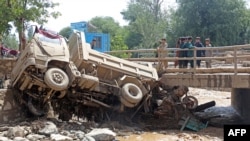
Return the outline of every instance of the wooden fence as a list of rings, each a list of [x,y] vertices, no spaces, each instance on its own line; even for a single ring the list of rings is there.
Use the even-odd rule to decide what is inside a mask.
[[[154,57],[145,58],[147,57],[139,58],[124,58],[131,61],[146,62],[158,62],[166,60],[169,62],[173,62],[177,60],[193,60],[194,62],[194,67],[189,69],[176,69],[170,68],[164,71],[171,73],[174,72],[184,72],[182,73],[189,72],[196,73],[196,72],[200,73],[204,72],[205,73],[220,73],[218,72],[232,73],[237,74],[238,72],[241,73],[250,73],[250,68],[238,68],[238,61],[243,59],[246,60],[250,60],[250,52],[249,54],[250,48],[250,44],[245,44],[247,45],[224,46],[218,47],[205,47],[199,48],[201,47],[195,47],[192,49],[169,48],[168,48],[164,51],[169,53],[168,54],[177,52],[178,51],[188,51],[193,50],[193,57],[177,57],[173,55],[171,55],[175,57],[158,58]],[[196,61],[199,60],[226,60],[229,59],[233,61],[233,68],[205,68],[207,69],[201,68],[197,68],[196,65],[197,67]],[[119,53],[125,53],[129,54],[136,53],[156,53],[158,49],[141,49],[137,50],[124,50],[105,52],[112,55],[114,53],[118,54]],[[212,50],[213,54],[213,57],[197,57],[197,51],[199,50]],[[233,56],[227,56],[224,54],[230,54]]]

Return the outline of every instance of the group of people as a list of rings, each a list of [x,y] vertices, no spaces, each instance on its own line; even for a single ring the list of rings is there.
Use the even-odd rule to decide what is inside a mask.
[[[202,44],[201,39],[200,37],[196,37],[195,40],[194,44],[193,42],[193,38],[190,36],[188,37],[180,37],[177,42],[176,47],[177,48],[183,49],[187,49],[189,50],[177,51],[176,53],[176,57],[183,58],[180,60],[176,60],[174,65],[175,67],[179,66],[179,68],[187,68],[189,63],[190,63],[190,67],[193,68],[194,66],[194,61],[192,58],[191,60],[189,59],[185,60],[185,58],[192,57],[194,57],[194,50],[192,50],[196,47],[199,48],[208,47],[212,47],[211,42],[210,44],[210,39],[208,38],[205,39],[205,45]],[[164,38],[160,40],[160,44],[157,49],[157,56],[160,60],[159,61],[159,67],[165,69],[168,67],[168,63],[167,59],[163,59],[168,55],[167,49],[168,45],[166,41],[166,38]],[[196,57],[212,57],[212,50],[204,50],[200,49],[202,50],[197,50],[196,55]],[[211,68],[211,60],[205,60],[206,66],[206,68]],[[201,60],[199,58],[196,62],[197,67],[200,68],[201,64]]]
[[[200,37],[196,37],[195,42],[193,45],[193,40],[191,36],[188,37],[180,37],[177,42],[176,47],[177,48],[185,49],[189,49],[190,50],[181,51],[177,51],[176,53],[176,57],[182,58],[184,59],[179,60],[175,61],[174,67],[175,65],[175,67],[179,66],[179,68],[187,68],[189,63],[190,63],[190,67],[193,68],[194,66],[194,60],[186,60],[183,58],[193,57],[194,57],[194,52],[193,50],[195,47],[199,48],[208,47],[212,47],[210,41],[210,39],[208,38],[205,39],[205,45],[202,44]],[[196,55],[196,57],[211,57],[212,55],[212,50],[197,50]],[[206,60],[206,68],[211,68],[211,60]],[[199,59],[195,61],[198,68],[200,68],[201,64],[201,60]]]

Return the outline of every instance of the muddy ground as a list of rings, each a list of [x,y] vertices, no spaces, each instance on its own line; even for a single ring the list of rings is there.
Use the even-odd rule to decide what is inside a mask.
[[[232,123],[239,119],[232,107],[230,107],[231,96],[229,92],[218,91],[205,89],[189,88],[189,95],[195,96],[199,100],[199,104],[201,104],[212,101],[216,101],[216,105],[202,112],[196,113],[201,119],[212,117],[208,121],[208,127],[198,131],[194,131],[186,128],[182,131],[179,130],[181,126],[176,123],[170,121],[172,120],[154,120],[145,124],[137,121],[137,124],[125,123],[121,124],[116,121],[112,121],[108,123],[104,123],[100,124],[96,123],[81,123],[77,122],[70,123],[64,122],[52,121],[55,125],[56,130],[61,131],[56,133],[65,136],[62,140],[85,140],[81,138],[77,138],[78,132],[83,132],[82,135],[84,135],[91,131],[94,128],[108,128],[115,133],[116,133],[115,140],[124,141],[141,141],[145,140],[150,141],[177,141],[175,140],[184,141],[190,141],[188,140],[197,141],[210,141],[212,140],[217,141],[223,140],[223,124],[228,123]],[[45,125],[48,120],[40,119],[25,119],[27,120],[18,123],[12,124],[0,124],[0,141],[6,139],[13,140],[16,138],[12,137],[12,138],[7,136],[12,128],[17,128],[17,126],[23,128],[25,132],[27,129],[33,129],[33,130],[28,130],[30,132],[23,135],[24,139],[31,140],[26,138],[31,134],[40,134],[34,132],[40,130],[45,126],[39,126],[40,128],[36,127],[36,130],[35,130],[33,126],[38,124]],[[56,139],[51,136],[55,134],[50,133],[50,137],[46,136],[39,140],[60,140],[59,137]],[[168,129],[160,128],[154,128],[157,127],[169,127]],[[1,105],[1,99],[0,102]]]

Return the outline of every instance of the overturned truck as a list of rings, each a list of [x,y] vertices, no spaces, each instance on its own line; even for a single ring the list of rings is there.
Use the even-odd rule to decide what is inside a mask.
[[[21,53],[11,73],[11,86],[14,91],[15,98],[31,113],[36,116],[41,116],[46,115],[49,109],[53,108],[54,112],[58,114],[60,119],[65,120],[71,119],[72,115],[83,116],[90,118],[97,114],[95,117],[101,117],[103,109],[109,109],[115,111],[122,112],[127,109],[132,109],[138,107],[142,102],[148,98],[151,93],[156,81],[159,79],[156,70],[151,64],[145,65],[139,64],[125,60],[106,54],[92,50],[89,44],[85,40],[84,33],[76,31],[73,32],[67,43],[63,37],[48,30],[36,27],[33,37],[26,47]]]

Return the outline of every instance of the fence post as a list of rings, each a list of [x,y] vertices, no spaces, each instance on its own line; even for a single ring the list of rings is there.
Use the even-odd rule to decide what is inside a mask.
[[[237,48],[234,47],[234,74],[237,75]]]
[[[197,63],[196,65],[197,61],[197,57],[196,59],[197,55],[197,48],[195,46],[193,50],[194,51],[193,55],[194,53],[193,58],[194,56],[193,61],[193,67],[194,65],[193,71],[194,75],[196,73],[196,69]]]

